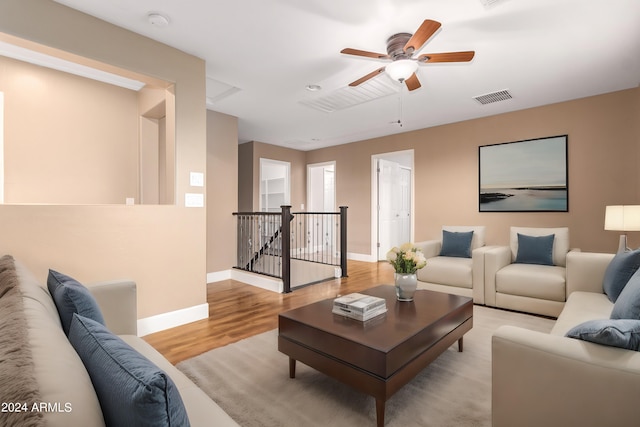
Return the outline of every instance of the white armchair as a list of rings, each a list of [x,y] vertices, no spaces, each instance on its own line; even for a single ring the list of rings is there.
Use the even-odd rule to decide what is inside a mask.
[[[569,231],[568,227],[552,228],[510,227],[510,245],[493,248],[485,254],[485,305],[557,317],[561,311],[567,298],[566,275],[566,257],[569,250]],[[553,235],[552,245],[543,237]],[[521,241],[522,245],[519,245],[519,234],[523,236]]]
[[[418,288],[466,296],[473,298],[475,304],[485,304],[484,277],[484,269],[485,263],[484,254],[490,247],[485,246],[485,226],[442,226],[443,232],[463,233],[473,231],[468,256],[441,256],[443,239],[431,240],[415,243],[421,249],[427,259],[427,265],[418,271]]]

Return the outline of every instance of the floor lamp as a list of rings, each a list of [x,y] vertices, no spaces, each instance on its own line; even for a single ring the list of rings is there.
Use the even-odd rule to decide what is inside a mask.
[[[627,231],[640,231],[640,205],[615,205],[611,206],[606,206],[605,219],[605,230],[629,232]],[[626,234],[621,234],[619,242],[618,253],[630,250],[627,245],[627,238]]]

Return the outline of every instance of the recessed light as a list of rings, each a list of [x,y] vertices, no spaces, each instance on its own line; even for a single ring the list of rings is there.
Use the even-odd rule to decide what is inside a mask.
[[[310,84],[306,86],[306,90],[313,92],[319,91],[323,88],[319,85],[315,84]]]
[[[149,23],[155,26],[160,27],[165,27],[169,25],[169,18],[159,13],[154,12],[150,12],[147,16],[148,20]]]

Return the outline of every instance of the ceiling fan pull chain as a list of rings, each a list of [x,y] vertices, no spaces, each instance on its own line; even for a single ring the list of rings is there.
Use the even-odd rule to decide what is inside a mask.
[[[404,84],[401,83],[400,87],[399,102],[399,118],[398,123],[400,127],[403,127],[403,88]]]

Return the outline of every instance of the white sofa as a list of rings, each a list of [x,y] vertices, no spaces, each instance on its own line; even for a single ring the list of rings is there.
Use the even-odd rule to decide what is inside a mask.
[[[567,270],[566,260],[567,254],[570,250],[569,241],[569,229],[565,227],[548,228],[510,227],[510,246],[497,246],[486,252],[485,259],[485,305],[490,306],[533,313],[553,317],[557,317],[563,308],[568,294],[566,282]],[[527,263],[515,263],[519,252],[518,239],[518,234],[537,237],[554,234],[552,257],[553,265],[543,265]]]
[[[459,257],[440,256],[442,245],[442,238],[414,243],[421,250],[427,259],[427,266],[417,271],[418,288],[471,297],[476,304],[485,304],[485,261],[484,254],[493,247],[485,246],[485,226],[443,226],[442,231],[459,232],[474,231],[471,243],[471,258]]]
[[[619,427],[640,425],[637,406],[640,395],[640,352],[564,337],[570,329],[588,320],[609,319],[613,306],[603,291],[603,279],[605,271],[614,254],[570,252],[567,256],[567,290],[568,298],[550,334],[509,326],[501,326],[492,336],[492,418],[494,427],[531,426],[560,427],[573,426],[590,427],[613,426]]]
[[[29,349],[33,363],[32,369],[39,395],[38,401],[45,403],[42,411],[37,411],[40,422],[49,427],[88,426],[104,426],[105,422],[98,399],[91,380],[83,363],[63,331],[57,309],[47,287],[42,285],[23,265],[15,261],[15,271],[17,275],[19,293],[14,293],[14,307],[19,305],[24,314],[22,321],[2,321],[2,346],[10,346],[6,338],[15,333],[18,337],[26,322]],[[210,398],[152,347],[136,335],[137,322],[136,301],[136,284],[130,281],[102,283],[87,287],[98,302],[108,329],[158,366],[172,379],[183,401],[191,426],[238,426],[235,422]],[[26,380],[18,377],[9,379],[5,377],[0,383],[0,393],[3,399],[12,399],[13,387]],[[0,283],[0,301],[4,306],[10,293],[2,291],[5,287]],[[24,363],[2,359],[0,364]],[[33,415],[33,408],[29,407],[30,414],[12,414],[10,416]],[[25,425],[25,421],[16,421],[15,425]],[[5,270],[0,276],[0,281],[5,280]],[[12,367],[12,375],[18,375]]]

